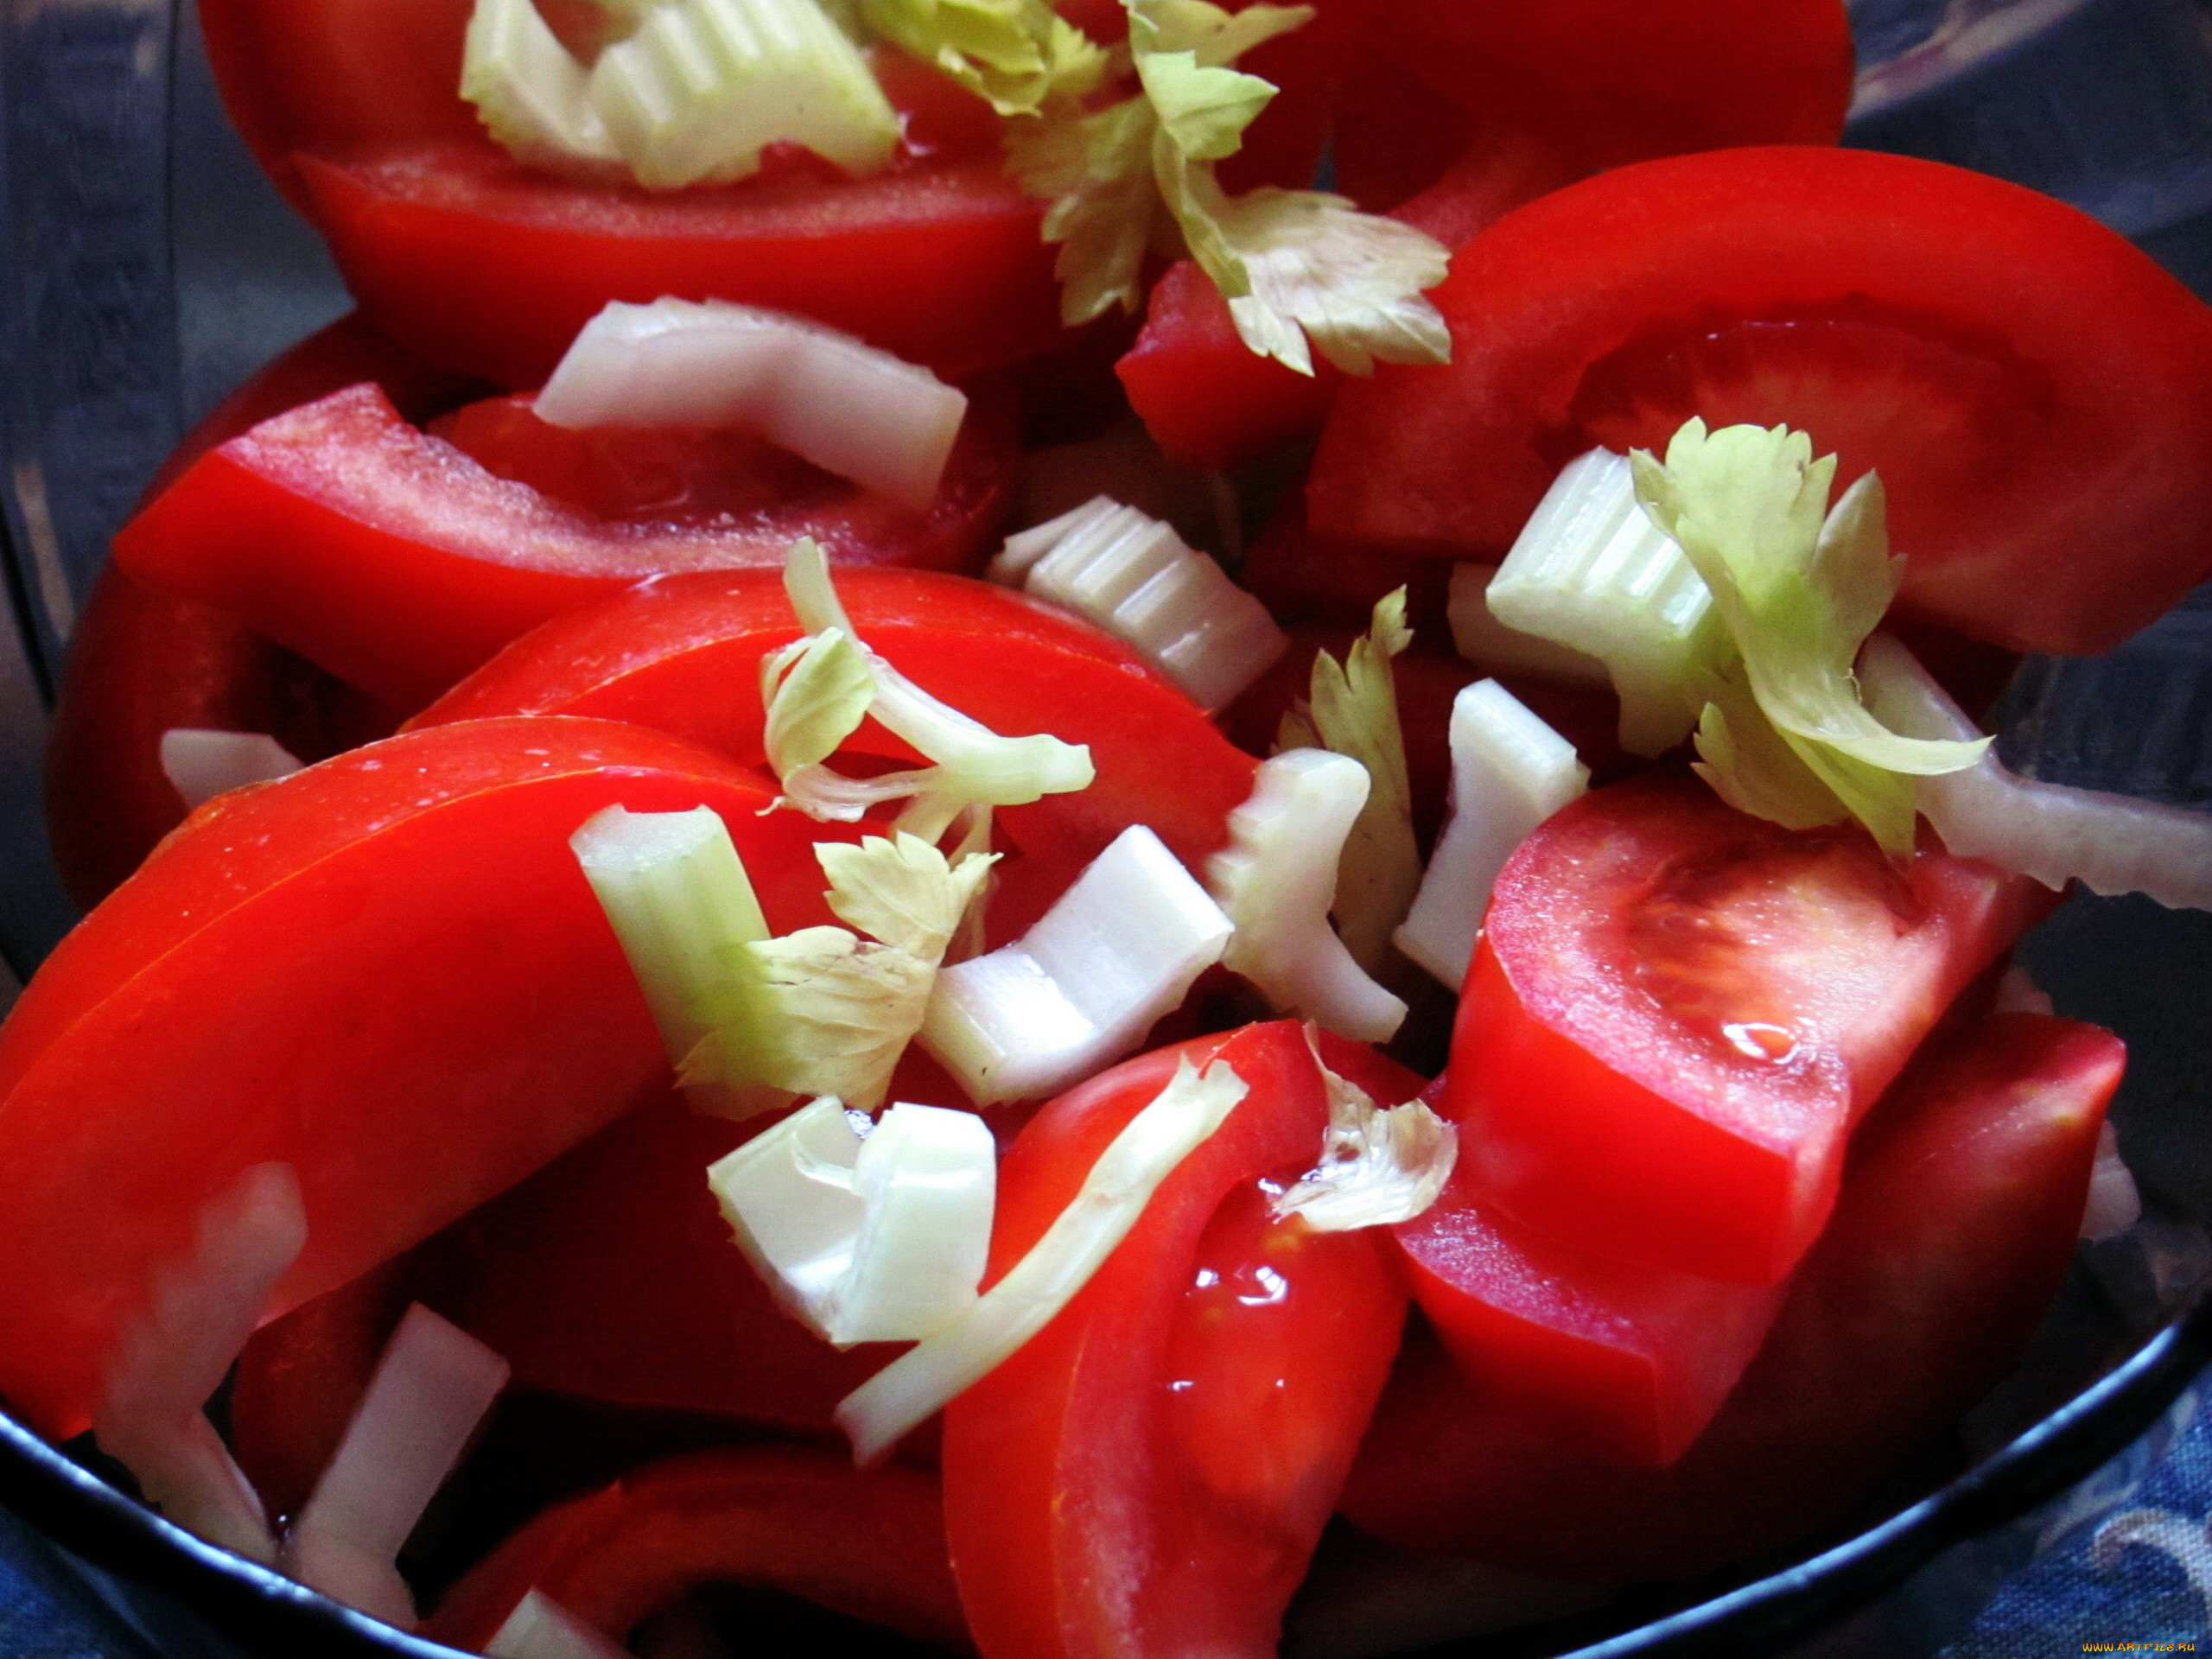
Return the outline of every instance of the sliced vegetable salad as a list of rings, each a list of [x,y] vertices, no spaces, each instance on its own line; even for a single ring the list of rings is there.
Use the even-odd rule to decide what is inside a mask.
[[[1836,149],[1851,62],[1840,3],[1569,4],[1472,14],[1444,0],[200,0],[210,53],[241,133],[336,254],[362,309],[267,369],[187,442],[123,532],[75,649],[49,761],[56,852],[90,910],[0,1028],[0,1401],[56,1440],[87,1433],[168,1519],[395,1624],[506,1659],[696,1645],[715,1585],[749,1585],[986,1659],[1270,1654],[1325,1535],[1482,1562],[1492,1592],[1446,1614],[1471,1631],[1786,1552],[1831,1531],[2013,1364],[2082,1237],[2130,1225],[2135,1198],[2103,1114],[2125,1065],[2116,1038],[2054,1015],[2006,960],[2069,883],[2207,906],[2212,820],[2010,776],[1973,719],[2015,651],[2097,651],[2159,614],[2212,564],[2212,313],[2121,238],[2052,200],[1936,164]],[[1307,188],[1326,143],[1344,194]]]

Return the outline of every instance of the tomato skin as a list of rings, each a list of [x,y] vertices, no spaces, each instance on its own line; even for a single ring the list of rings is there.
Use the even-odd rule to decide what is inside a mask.
[[[1018,934],[1056,899],[1080,868],[1131,823],[1145,823],[1193,870],[1226,842],[1226,815],[1249,795],[1256,762],[1233,748],[1187,696],[1119,642],[1065,613],[986,583],[931,572],[849,569],[838,572],[839,594],[862,639],[922,687],[991,728],[1010,734],[1042,731],[1090,746],[1098,779],[1088,790],[996,811],[994,831],[1012,845],[988,908],[994,943]],[[416,717],[419,725],[514,713],[591,715],[652,725],[751,765],[765,760],[763,707],[756,690],[760,658],[799,633],[777,571],[693,573],[664,578],[550,622],[516,643]],[[913,752],[871,724],[855,737],[860,750],[912,761]]]
[[[646,302],[666,295],[720,298],[809,315],[953,379],[1022,359],[1052,346],[1060,332],[1052,251],[1038,235],[1043,202],[1023,195],[994,157],[827,186],[815,179],[666,195],[565,183],[534,175],[483,140],[396,149],[359,162],[296,156],[312,211],[366,317],[423,356],[520,391],[543,383],[585,322],[612,300]]]
[[[566,844],[577,824],[613,801],[645,811],[714,805],[727,819],[779,929],[828,920],[810,843],[848,831],[757,815],[772,797],[753,772],[657,734],[598,721],[480,721],[391,739],[205,806],[56,950],[0,1030],[0,1163],[13,1196],[0,1220],[0,1247],[12,1268],[0,1290],[0,1391],[46,1434],[64,1439],[86,1427],[115,1337],[162,1264],[188,1243],[200,1206],[249,1166],[275,1160],[296,1166],[309,1224],[308,1246],[274,1294],[273,1314],[353,1277],[521,1178],[627,1108],[667,1070],[658,1039],[622,955]]]
[[[791,539],[812,533],[836,563],[918,561],[957,567],[977,557],[1007,509],[1014,452],[1012,410],[995,398],[974,404],[934,504],[918,515],[857,490],[758,513],[732,526],[639,525],[599,521],[480,469],[450,446],[404,423],[375,386],[356,386],[266,423],[207,454],[117,535],[114,556],[126,571],[220,607],[344,679],[405,709],[417,709],[534,624],[669,569],[782,564]]]
[[[1074,1300],[1038,1336],[947,1409],[944,1456],[948,1533],[969,1624],[985,1659],[1196,1651],[1257,1656],[1274,1653],[1282,1608],[1299,1580],[1397,1340],[1404,1292],[1370,1237],[1263,1224],[1255,1179],[1294,1178],[1313,1161],[1327,1107],[1300,1027],[1281,1021],[1144,1056],[1076,1089],[1040,1111],[1002,1160],[991,1272],[1002,1273],[1049,1225],[1113,1135],[1166,1084],[1179,1055],[1228,1061],[1252,1093],[1158,1190],[1139,1224]],[[1218,1295],[1221,1284],[1296,1256],[1263,1307]],[[1401,1075],[1348,1044],[1325,1050],[1338,1070]],[[1240,1340],[1241,1313],[1253,1313],[1252,1340]],[[1222,1423],[1239,1423],[1243,1433],[1224,1445]],[[1178,1362],[1205,1369],[1178,1377]]]
[[[2119,1040],[2095,1028],[2031,1014],[2002,1014],[1936,1043],[1885,1099],[1857,1141],[1834,1220],[1795,1278],[1769,1339],[1707,1432],[1680,1462],[1664,1471],[1630,1468],[1541,1431],[1458,1375],[1437,1349],[1410,1344],[1348,1486],[1342,1508],[1356,1524],[1410,1548],[1475,1555],[1533,1572],[1610,1582],[1684,1577],[1779,1547],[1839,1520],[1911,1452],[1941,1432],[2008,1372],[2039,1323],[2073,1254],[2101,1122],[2125,1059]]]
[[[941,1500],[932,1477],[897,1465],[861,1471],[834,1451],[757,1446],[694,1454],[655,1463],[602,1491],[546,1510],[503,1544],[450,1590],[424,1629],[429,1638],[475,1652],[491,1639],[527,1592],[535,1587],[580,1619],[620,1643],[643,1620],[703,1583],[728,1581],[779,1589],[956,1651],[965,1647],[964,1631],[944,1549]]]
[[[1902,602],[1907,610],[2014,650],[2101,651],[2163,612],[2202,572],[2212,533],[2212,491],[2201,460],[2212,448],[2212,311],[2124,239],[2065,205],[1999,181],[1931,162],[1866,151],[1776,148],[1713,153],[1626,167],[1556,192],[1512,213],[1465,247],[1433,297],[1454,327],[1452,365],[1382,370],[1338,398],[1306,493],[1317,534],[1500,556],[1565,461],[1599,442],[1662,449],[1681,421],[1789,423],[1840,455],[1839,487],[1872,467],[1887,486],[1892,542],[1908,557]],[[1931,258],[1927,226],[1955,227]]]
[[[1442,1110],[1463,1127],[1472,1173],[1503,1210],[1555,1239],[1619,1258],[1751,1285],[1775,1282],[1796,1262],[1832,1206],[1846,1136],[1956,995],[2051,900],[2031,883],[1926,847],[1900,872],[1857,827],[1792,832],[1733,811],[1687,773],[1652,772],[1580,798],[1529,837],[1500,875],[1460,1005]]]

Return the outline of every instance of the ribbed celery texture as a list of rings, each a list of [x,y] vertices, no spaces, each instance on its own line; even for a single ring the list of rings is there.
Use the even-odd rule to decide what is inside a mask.
[[[1692,691],[1704,677],[1695,671],[1724,645],[1709,592],[1682,550],[1654,524],[1637,501],[1630,465],[1624,457],[1599,448],[1580,457],[1563,471],[1523,530],[1488,589],[1489,609],[1508,626],[1589,654],[1604,661],[1621,700],[1621,741],[1630,753],[1657,755],[1682,740],[1696,723],[1704,699]]]
[[[761,149],[776,141],[795,141],[857,175],[878,171],[888,162],[899,138],[898,120],[858,49],[813,0],[671,0],[650,12],[634,34],[605,49],[589,73],[590,100],[640,183],[655,189],[742,179],[758,170]]]

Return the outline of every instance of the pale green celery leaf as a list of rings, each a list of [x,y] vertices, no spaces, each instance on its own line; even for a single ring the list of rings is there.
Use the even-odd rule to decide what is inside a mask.
[[[1192,51],[1144,53],[1136,59],[1141,82],[1163,130],[1191,162],[1212,162],[1236,153],[1241,147],[1244,130],[1274,97],[1278,89],[1265,79],[1226,67],[1201,67]]]
[[[832,627],[808,636],[763,658],[761,672],[766,717],[765,739],[768,762],[779,779],[827,760],[863,722],[874,696],[874,678],[863,654],[844,629]]]
[[[1742,662],[1743,677],[1759,710],[1790,750],[1894,857],[1911,851],[1913,816],[1911,777],[1960,771],[1978,761],[1987,743],[1912,739],[1890,731],[1860,703],[1852,671],[1859,647],[1896,593],[1902,563],[1888,555],[1881,485],[1871,475],[1858,481],[1831,512],[1826,509],[1834,457],[1812,460],[1809,438],[1784,428],[1728,427],[1713,434],[1694,418],[1675,435],[1663,467],[1644,451],[1632,456],[1639,498],[1699,570]],[[1774,765],[1773,746],[1754,740],[1746,714],[1724,710],[1726,735],[1708,747],[1704,723],[1700,750],[1716,770],[1722,753],[1738,766]],[[1756,782],[1739,776],[1732,788],[1745,798],[1801,796],[1797,780]]]
[[[1262,43],[1304,26],[1315,15],[1313,7],[1255,3],[1233,13],[1202,0],[1125,0],[1129,13],[1132,50],[1140,58],[1149,53],[1192,53],[1200,65],[1223,67]]]
[[[1152,176],[1151,153],[1157,122],[1147,100],[1134,98],[1090,114],[1066,109],[1011,124],[1006,131],[1009,170],[1028,194],[1052,200],[1041,226],[1044,240],[1058,247],[1054,270],[1062,289],[1061,321],[1072,327],[1117,307],[1133,313],[1143,300],[1142,265],[1165,218]]]
[[[1444,281],[1449,251],[1426,233],[1394,219],[1360,213],[1346,199],[1321,193],[1261,188],[1227,203],[1222,232],[1241,259],[1250,292],[1230,298],[1231,315],[1247,346],[1301,372],[1311,372],[1311,359],[1299,331],[1337,368],[1353,375],[1370,374],[1375,362],[1438,365],[1451,360],[1450,327],[1423,291]]]
[[[1106,73],[1106,52],[1039,0],[864,0],[863,16],[877,33],[986,99],[1000,116],[1033,115],[1054,100],[1077,100],[1096,88]]]
[[[934,961],[942,956],[969,906],[999,855],[988,853],[964,855],[955,863],[933,844],[912,835],[897,834],[893,838],[867,837],[858,846],[828,842],[817,848],[817,857],[830,884],[828,902],[833,913],[853,927],[884,943]]]
[[[1342,665],[1326,652],[1318,652],[1313,664],[1308,717],[1322,747],[1360,761],[1371,779],[1368,798],[1345,841],[1332,910],[1343,942],[1361,967],[1371,973],[1389,957],[1390,934],[1404,919],[1421,886],[1421,867],[1410,818],[1410,793],[1391,662],[1413,639],[1404,621],[1406,591],[1402,588],[1376,604],[1370,632],[1353,642]]]
[[[1695,747],[1702,761],[1694,767],[1723,800],[1738,810],[1790,829],[1808,829],[1840,822],[1850,815],[1846,807],[1760,710],[1748,687],[1738,679],[1719,679],[1709,686],[1714,700],[1707,703],[1696,729]]]
[[[1325,747],[1313,724],[1310,702],[1306,698],[1295,698],[1281,717],[1270,753],[1278,753],[1298,748],[1319,748]]]

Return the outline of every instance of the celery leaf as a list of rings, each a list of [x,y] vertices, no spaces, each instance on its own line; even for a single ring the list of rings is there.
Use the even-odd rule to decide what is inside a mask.
[[[1107,53],[1040,0],[864,0],[861,15],[875,32],[982,98],[1002,117],[1035,113],[1051,101],[1079,99],[1097,87],[1106,70]]]

